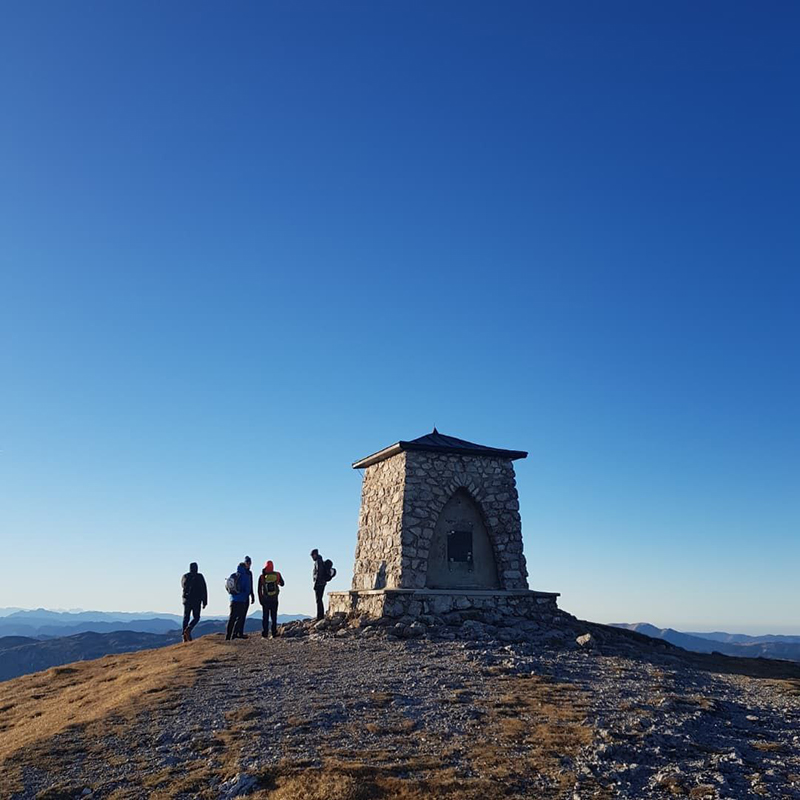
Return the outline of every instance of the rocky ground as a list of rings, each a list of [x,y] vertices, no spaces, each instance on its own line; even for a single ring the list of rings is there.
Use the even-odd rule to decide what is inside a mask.
[[[370,798],[666,798],[800,798],[800,668],[786,663],[689,654],[638,635],[565,618],[562,626],[545,630],[533,624],[488,624],[464,618],[388,621],[373,625],[339,618],[316,624],[290,623],[277,640],[224,641],[218,636],[145,654],[110,657],[57,674],[53,670],[2,684],[0,707],[9,720],[0,725],[0,787],[11,798],[232,798],[245,795],[283,800],[366,800]],[[42,703],[66,704],[79,692],[81,708],[56,731],[31,721],[37,691]],[[124,679],[131,688],[108,700],[104,688]]]

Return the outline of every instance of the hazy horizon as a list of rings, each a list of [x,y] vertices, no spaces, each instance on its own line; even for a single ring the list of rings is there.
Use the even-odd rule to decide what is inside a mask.
[[[686,633],[700,632],[705,633],[723,632],[732,634],[741,633],[754,636],[777,635],[800,636],[800,625],[785,626],[753,625],[735,625],[731,627],[716,626],[712,623],[702,623],[695,627],[678,623],[663,623],[642,619],[620,619],[608,620],[595,619],[591,621],[612,625],[618,623],[634,624],[641,623],[651,624],[658,628],[669,628]],[[151,614],[156,617],[163,615],[180,616],[180,612],[172,610],[154,611],[156,610],[106,609],[94,608],[90,609],[30,608],[11,607],[15,611],[33,611],[42,610],[61,613],[97,613]],[[289,616],[303,615],[313,617],[310,613],[300,611],[286,610],[281,607],[278,614]],[[210,614],[204,611],[201,618],[217,617],[226,618],[228,613]],[[261,612],[257,602],[249,611],[249,615]],[[0,608],[0,618],[7,616],[8,608]]]

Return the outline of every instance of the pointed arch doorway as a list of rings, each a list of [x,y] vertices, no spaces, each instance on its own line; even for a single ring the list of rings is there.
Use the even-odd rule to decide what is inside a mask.
[[[426,587],[437,589],[483,589],[488,590],[500,588],[494,552],[480,508],[466,489],[458,489],[446,503],[439,516],[430,545],[427,568]]]

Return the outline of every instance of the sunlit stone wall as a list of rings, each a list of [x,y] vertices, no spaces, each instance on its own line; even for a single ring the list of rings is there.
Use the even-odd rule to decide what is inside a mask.
[[[479,507],[493,549],[500,589],[515,590],[528,588],[526,561],[523,552],[518,496],[513,465],[510,460],[491,457],[412,451],[403,452],[365,468],[364,472],[358,538],[352,587],[355,591],[388,588],[421,589],[426,587],[430,547],[439,517],[448,500],[460,489],[466,490]]]

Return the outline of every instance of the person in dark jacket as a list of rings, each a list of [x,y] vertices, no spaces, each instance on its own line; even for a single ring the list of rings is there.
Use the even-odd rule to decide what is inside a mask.
[[[238,584],[238,592],[230,594],[230,614],[226,631],[226,640],[238,638],[248,638],[244,633],[244,625],[250,598],[252,594],[252,575],[246,563],[242,562],[237,566]]]
[[[314,562],[313,573],[312,572],[314,590],[316,602],[316,616],[317,620],[323,619],[325,615],[324,604],[324,593],[326,581],[324,561],[316,548],[311,551],[310,556]]]
[[[199,623],[201,608],[207,607],[207,586],[203,575],[199,573],[197,563],[193,562],[189,566],[189,572],[183,575],[181,581],[184,612],[183,621],[183,642],[192,641],[191,631]]]
[[[277,636],[277,622],[278,600],[280,590],[285,584],[280,572],[274,571],[273,561],[267,561],[258,581],[258,597],[262,607],[262,637],[268,638],[271,618],[271,630],[273,639]]]
[[[246,601],[246,606],[244,614],[240,619],[238,629],[239,638],[243,637],[245,624],[250,605],[255,603],[255,598],[254,594],[255,584],[251,566],[252,562],[249,556],[246,555],[242,563],[246,566],[249,579],[249,595]]]

